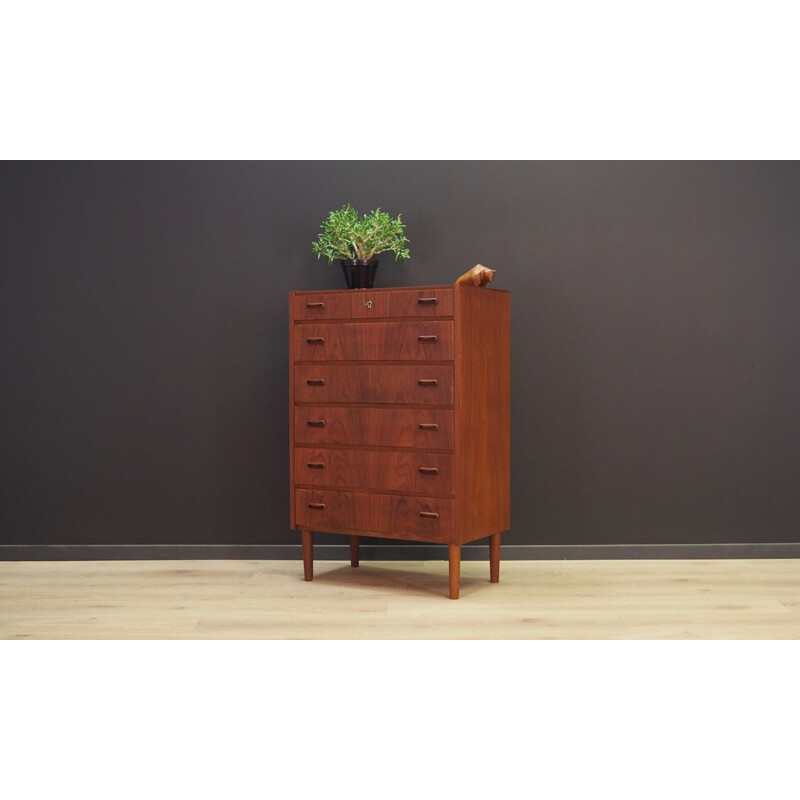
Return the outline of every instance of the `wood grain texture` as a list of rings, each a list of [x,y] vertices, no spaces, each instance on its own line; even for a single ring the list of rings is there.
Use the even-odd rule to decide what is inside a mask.
[[[372,535],[379,534],[400,538],[442,542],[452,536],[453,524],[453,501],[446,499],[403,495],[373,494],[362,492],[297,488],[296,493],[296,514],[299,527],[320,531],[340,530],[368,532]]]
[[[510,525],[510,365],[509,346],[510,310],[508,294],[464,284],[442,290],[436,287],[358,292],[293,293],[292,299],[291,358],[292,380],[292,469],[293,525],[304,529],[450,543],[450,595],[458,597],[458,565],[461,543],[492,535],[490,578],[495,583],[499,575],[499,533]]]
[[[379,446],[442,450],[453,450],[455,441],[455,424],[452,410],[361,407],[354,408],[330,406],[300,406],[294,409],[294,440],[297,444]]]
[[[378,319],[390,317],[432,317],[453,316],[453,287],[419,287],[399,289],[351,290],[316,292],[295,292],[293,298],[293,318],[298,321],[356,319]]]
[[[510,297],[508,292],[459,284],[456,288],[456,398],[455,402],[456,434],[456,541],[464,543],[506,530],[510,527]]]
[[[432,405],[450,405],[453,401],[453,366],[420,364],[405,365],[391,364],[338,365],[329,363],[311,365],[299,364],[294,366],[294,402],[328,403],[333,402],[343,402],[381,404],[390,403]]]
[[[290,529],[296,529],[294,494],[295,489],[294,482],[294,443],[292,439],[291,432],[296,429],[295,417],[294,386],[294,346],[292,332],[294,325],[293,312],[295,301],[295,292],[291,292],[289,296],[289,372],[288,376],[289,392],[289,428],[290,434],[289,449],[289,483]]]
[[[394,361],[398,360],[425,361],[453,360],[453,321],[430,320],[422,321],[414,320],[405,322],[387,322],[324,324],[306,323],[295,325],[293,329],[294,361]]]
[[[295,481],[298,486],[309,486],[384,491],[399,491],[411,494],[453,496],[453,455],[420,452],[361,450],[298,447],[295,454]]]
[[[313,583],[305,583],[297,561],[182,561],[0,562],[0,639],[101,640],[158,639],[465,640],[572,640],[800,640],[800,559],[505,561],[503,581],[495,586],[487,582],[485,561],[461,561],[458,603],[447,602],[448,561],[363,562],[353,570],[347,561],[318,561]]]

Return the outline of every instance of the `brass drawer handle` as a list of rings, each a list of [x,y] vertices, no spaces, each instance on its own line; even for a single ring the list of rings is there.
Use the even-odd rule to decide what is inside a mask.
[[[322,462],[308,462],[307,467],[311,469],[324,469],[326,465]]]
[[[439,427],[438,424],[432,423],[420,423],[417,428],[422,431],[438,431]]]
[[[306,306],[307,309],[324,309],[325,307],[325,303],[323,302],[313,302],[311,303],[307,303]]]
[[[308,420],[307,423],[308,427],[324,428],[326,424],[324,418],[319,420]]]
[[[438,380],[434,379],[418,379],[418,386],[429,387],[438,387]]]
[[[315,345],[320,344],[326,343],[324,337],[313,337],[306,339],[307,344]]]
[[[419,473],[425,475],[437,475],[439,471],[437,467],[420,467],[418,470]]]
[[[307,385],[312,386],[325,386],[325,380],[321,378],[315,378],[307,380]]]
[[[434,297],[422,297],[417,300],[420,305],[438,305],[438,298]]]
[[[439,519],[439,514],[435,512],[424,511],[419,512],[419,517],[425,519]]]
[[[318,510],[325,510],[326,507],[324,503],[308,503],[308,507],[309,509]]]
[[[418,337],[418,342],[423,343],[437,343],[439,338],[435,335],[422,335]]]

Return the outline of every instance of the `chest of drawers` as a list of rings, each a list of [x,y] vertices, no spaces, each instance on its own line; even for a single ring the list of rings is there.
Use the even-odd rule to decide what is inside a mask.
[[[500,534],[510,527],[509,325],[510,293],[464,285],[388,289],[296,292],[290,294],[290,527],[301,531],[305,580],[313,578],[313,530],[349,535],[352,566],[358,566],[360,535],[448,544],[450,598],[458,598],[461,545],[489,536],[490,581],[499,581]]]

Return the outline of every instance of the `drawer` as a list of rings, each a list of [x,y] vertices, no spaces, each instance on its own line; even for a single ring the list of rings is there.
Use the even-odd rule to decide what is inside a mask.
[[[296,402],[310,402],[323,403],[336,402],[450,405],[453,401],[453,367],[448,365],[339,365],[327,364],[297,365],[294,369],[294,398]]]
[[[294,294],[292,304],[292,320],[362,319],[393,317],[437,317],[453,315],[453,287],[425,287],[413,289],[369,290],[350,290],[327,292]]]
[[[350,408],[323,406],[303,406],[294,408],[294,443],[299,444],[327,444],[384,446],[450,450],[454,450],[454,412],[449,410],[357,408]]]
[[[343,323],[332,324],[320,323],[308,323],[298,324],[293,327],[294,361],[363,360],[396,360],[437,361],[453,359],[453,322],[436,320],[424,321],[415,320],[404,322]]]
[[[453,473],[453,455],[418,452],[355,450],[327,448],[309,448],[297,447],[294,460],[296,484],[323,487],[398,491],[424,495],[452,495],[454,490]]]
[[[296,527],[314,531],[372,532],[393,537],[437,541],[446,541],[451,537],[453,529],[454,500],[316,489],[297,489],[295,495]]]

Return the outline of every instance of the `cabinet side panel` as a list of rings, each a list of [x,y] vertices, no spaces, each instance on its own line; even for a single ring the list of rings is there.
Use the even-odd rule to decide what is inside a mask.
[[[456,291],[456,449],[456,520],[455,541],[463,543],[504,531],[510,527],[510,294],[506,292],[469,286],[457,286]]]
[[[289,398],[289,463],[290,489],[289,493],[290,503],[290,529],[296,529],[295,510],[295,483],[294,452],[295,445],[294,396],[294,326],[295,292],[290,292],[289,299]]]

